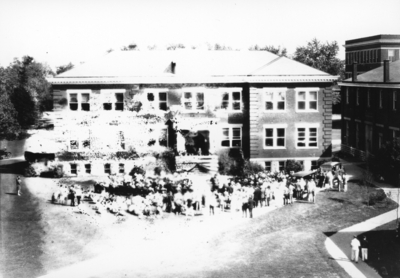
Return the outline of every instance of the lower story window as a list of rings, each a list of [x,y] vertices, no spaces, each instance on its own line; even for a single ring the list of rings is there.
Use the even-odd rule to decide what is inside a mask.
[[[91,164],[85,164],[85,173],[90,174],[91,174]]]
[[[285,170],[285,161],[279,161],[279,170],[280,172]]]
[[[77,172],[77,164],[71,164],[71,174],[75,174],[76,176]]]
[[[285,127],[269,126],[264,126],[264,148],[285,148],[285,141],[286,136]]]
[[[265,164],[265,170],[267,171],[271,171],[271,161],[266,161]]]
[[[104,165],[104,172],[107,174],[111,174],[111,165],[108,163]]]
[[[241,131],[241,127],[229,127],[227,128],[222,128],[222,137],[221,146],[224,147],[241,147],[242,135]]]
[[[317,169],[318,167],[318,161],[316,160],[312,160],[311,163],[311,167],[312,171],[313,169]]]
[[[119,173],[124,174],[125,172],[125,167],[123,163],[122,163],[120,164],[119,165]]]

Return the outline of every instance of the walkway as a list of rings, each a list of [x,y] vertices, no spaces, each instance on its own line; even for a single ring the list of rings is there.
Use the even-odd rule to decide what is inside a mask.
[[[381,277],[377,272],[361,260],[356,264],[349,260],[351,253],[350,243],[354,235],[359,235],[390,222],[396,220],[400,212],[398,208],[383,214],[339,231],[335,234],[327,238],[325,242],[326,247],[333,260],[335,260],[352,278],[377,278]],[[356,165],[360,163],[350,163],[343,160],[343,164],[345,167],[347,172],[350,176],[349,180],[353,180],[361,178],[363,169],[362,169]],[[386,192],[390,191],[397,193],[397,194],[392,193],[391,198],[398,203],[398,194],[398,190],[394,190],[394,186],[386,184],[373,182],[377,187],[381,187]],[[341,250],[346,250],[346,255],[345,253]]]

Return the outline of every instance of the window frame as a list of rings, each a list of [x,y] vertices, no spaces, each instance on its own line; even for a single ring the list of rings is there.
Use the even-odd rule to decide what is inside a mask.
[[[201,87],[197,88],[185,88],[181,90],[182,93],[181,98],[181,102],[182,112],[185,113],[205,113],[206,111],[206,89]],[[203,94],[203,109],[195,109],[197,106],[197,94]],[[191,93],[190,103],[191,103],[193,109],[190,110],[185,108],[185,103],[189,103],[189,101],[185,101],[185,94],[187,93]]]
[[[221,90],[221,102],[219,108],[221,109],[219,110],[233,112],[237,113],[242,112],[243,108],[242,100],[243,102],[242,89],[240,88],[229,88]],[[234,101],[233,98],[233,94],[235,93],[239,93],[239,102],[238,100],[239,105],[239,109],[234,109],[234,104],[238,102],[237,101]],[[225,108],[223,107],[223,103],[227,101],[222,100],[225,93],[228,94],[229,100],[228,98],[227,105],[229,107]]]
[[[104,163],[104,173],[107,174],[111,174],[111,163]]]
[[[295,90],[296,94],[295,99],[296,102],[295,107],[295,111],[298,113],[318,113],[319,111],[319,96],[320,88],[314,87],[316,88],[296,88]],[[301,92],[305,92],[305,101],[304,99],[305,105],[305,109],[299,109],[299,102],[304,100],[299,100],[299,93]],[[316,109],[310,109],[310,102],[314,102],[314,100],[310,100],[309,97],[311,92],[316,92],[316,101],[315,99],[316,105]]]
[[[264,161],[264,167],[265,171],[267,171],[271,172],[272,168],[272,161]],[[267,165],[268,164],[270,165]]]
[[[285,170],[286,168],[286,162],[285,160],[282,160],[278,161],[278,171],[280,172]],[[280,165],[283,164],[283,166]],[[282,166],[282,170],[281,168]]]
[[[243,125],[241,124],[237,124],[233,125],[222,125],[220,130],[221,132],[220,142],[219,146],[221,147],[219,148],[242,148],[243,146]],[[240,146],[233,146],[233,141],[238,140],[237,138],[235,139],[233,135],[233,129],[237,129],[238,128],[240,129]],[[227,138],[223,135],[224,129],[228,129],[229,133]],[[224,141],[228,141],[229,139],[229,146],[223,146],[222,143]]]
[[[296,124],[295,127],[295,136],[296,140],[295,141],[295,145],[296,149],[318,149],[319,147],[319,129],[320,125],[317,123],[313,124]],[[300,127],[305,129],[304,133],[305,132],[304,139],[306,146],[298,146],[299,142],[300,144],[299,137],[299,131]],[[315,136],[311,136],[311,130],[310,132],[311,127],[316,129],[316,134]],[[314,143],[309,139],[312,138],[315,137],[316,146],[310,146],[311,143]]]
[[[263,132],[262,138],[263,142],[263,149],[267,150],[274,149],[286,149],[287,147],[287,131],[288,125],[286,124],[265,124],[264,123],[262,132]],[[273,146],[267,146],[266,143],[267,136],[266,135],[266,129],[272,129],[273,131],[272,137],[271,137],[273,141]],[[278,139],[282,137],[278,135],[278,129],[283,129],[284,131],[284,146],[278,146]]]
[[[160,111],[163,111],[165,114],[169,109],[168,103],[169,97],[169,91],[170,90],[161,88],[159,89],[155,89],[145,90],[145,99],[146,101],[152,109]],[[165,93],[166,97],[164,102],[164,100],[160,100],[160,94],[163,94],[161,93]],[[148,98],[149,93],[150,94],[153,94],[154,98],[154,101],[150,101]],[[166,109],[160,109],[160,105],[163,103],[165,103],[165,105]]]
[[[82,89],[84,90],[67,90],[68,100],[68,105],[69,111],[78,112],[90,112],[91,104],[91,90],[87,89]],[[71,107],[71,95],[76,95],[77,102],[72,102],[77,105],[77,109],[76,110],[72,110]],[[83,102],[83,95],[88,95],[89,101],[87,102]],[[84,109],[82,109],[82,105],[84,104],[88,104],[89,109],[88,110]]]
[[[284,87],[280,88],[263,88],[262,91],[262,104],[263,106],[262,111],[265,113],[283,113],[287,112],[287,92],[288,88],[287,87]],[[283,100],[284,105],[284,109],[278,109],[278,102],[283,102],[276,99],[280,92],[284,94],[284,102]],[[267,109],[266,105],[267,101],[266,95],[269,93],[272,93],[272,99],[273,109]]]
[[[78,173],[78,164],[76,163],[70,163],[70,170],[71,174],[77,175]]]
[[[87,174],[91,174],[91,172],[92,168],[90,163],[86,163],[88,164],[84,164],[85,169],[85,173]]]
[[[121,112],[125,111],[125,109],[124,105],[126,97],[125,98],[126,90],[127,89],[101,89],[100,91],[100,95],[104,94],[107,98],[105,99],[101,99],[102,103],[102,111],[108,111],[106,112],[115,111],[121,111]],[[117,94],[122,94],[123,100],[121,102],[117,102]],[[122,104],[122,109],[117,108],[119,107],[122,102]],[[107,104],[107,107],[110,107],[110,109],[105,109]],[[111,100],[107,103],[106,100]]]

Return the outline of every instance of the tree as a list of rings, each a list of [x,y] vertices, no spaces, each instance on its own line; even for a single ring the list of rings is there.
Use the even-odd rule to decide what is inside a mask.
[[[17,119],[17,112],[14,107],[10,100],[8,95],[4,87],[0,85],[0,140],[13,140],[17,139],[21,131],[21,129]]]
[[[249,50],[252,51],[268,51],[279,56],[282,56],[287,57],[287,49],[285,48],[280,49],[282,48],[280,46],[276,47],[272,46],[267,46],[261,47],[256,44],[256,45],[250,47]]]
[[[126,51],[139,50],[138,45],[135,43],[130,43],[130,44],[121,48],[122,51]]]
[[[180,49],[184,49],[186,48],[183,44],[179,43],[177,44],[169,44],[171,45],[167,46],[167,50],[173,50]]]
[[[389,142],[386,142],[379,150],[373,159],[373,168],[374,172],[384,179],[386,181],[391,182],[394,184],[398,182],[398,175],[400,168],[400,137]]]
[[[70,61],[70,63],[66,65],[62,65],[56,68],[56,74],[58,75],[62,73],[70,70],[74,68],[74,66]]]
[[[332,75],[340,75],[340,80],[344,79],[344,61],[337,58],[339,47],[337,41],[322,43],[315,38],[312,41],[308,42],[306,46],[297,47],[293,57],[293,59],[300,62],[320,70],[328,73]]]

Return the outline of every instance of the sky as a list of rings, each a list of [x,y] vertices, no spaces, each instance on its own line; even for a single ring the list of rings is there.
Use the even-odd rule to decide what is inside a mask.
[[[297,47],[305,45],[314,38],[324,42],[337,41],[340,46],[339,58],[344,59],[344,44],[346,40],[381,34],[400,34],[400,0],[260,0],[235,1],[231,0],[73,0],[0,0],[0,66],[6,67],[15,59],[28,55],[34,57],[36,61],[46,63],[53,68],[72,62],[76,65],[106,54],[109,49],[117,50],[131,43],[136,43],[141,50],[146,50],[149,45],[157,45],[160,50],[172,43],[181,43],[187,46],[202,47],[208,43],[213,44],[217,43],[244,50],[255,44],[279,46],[287,48],[289,54],[293,54]]]

